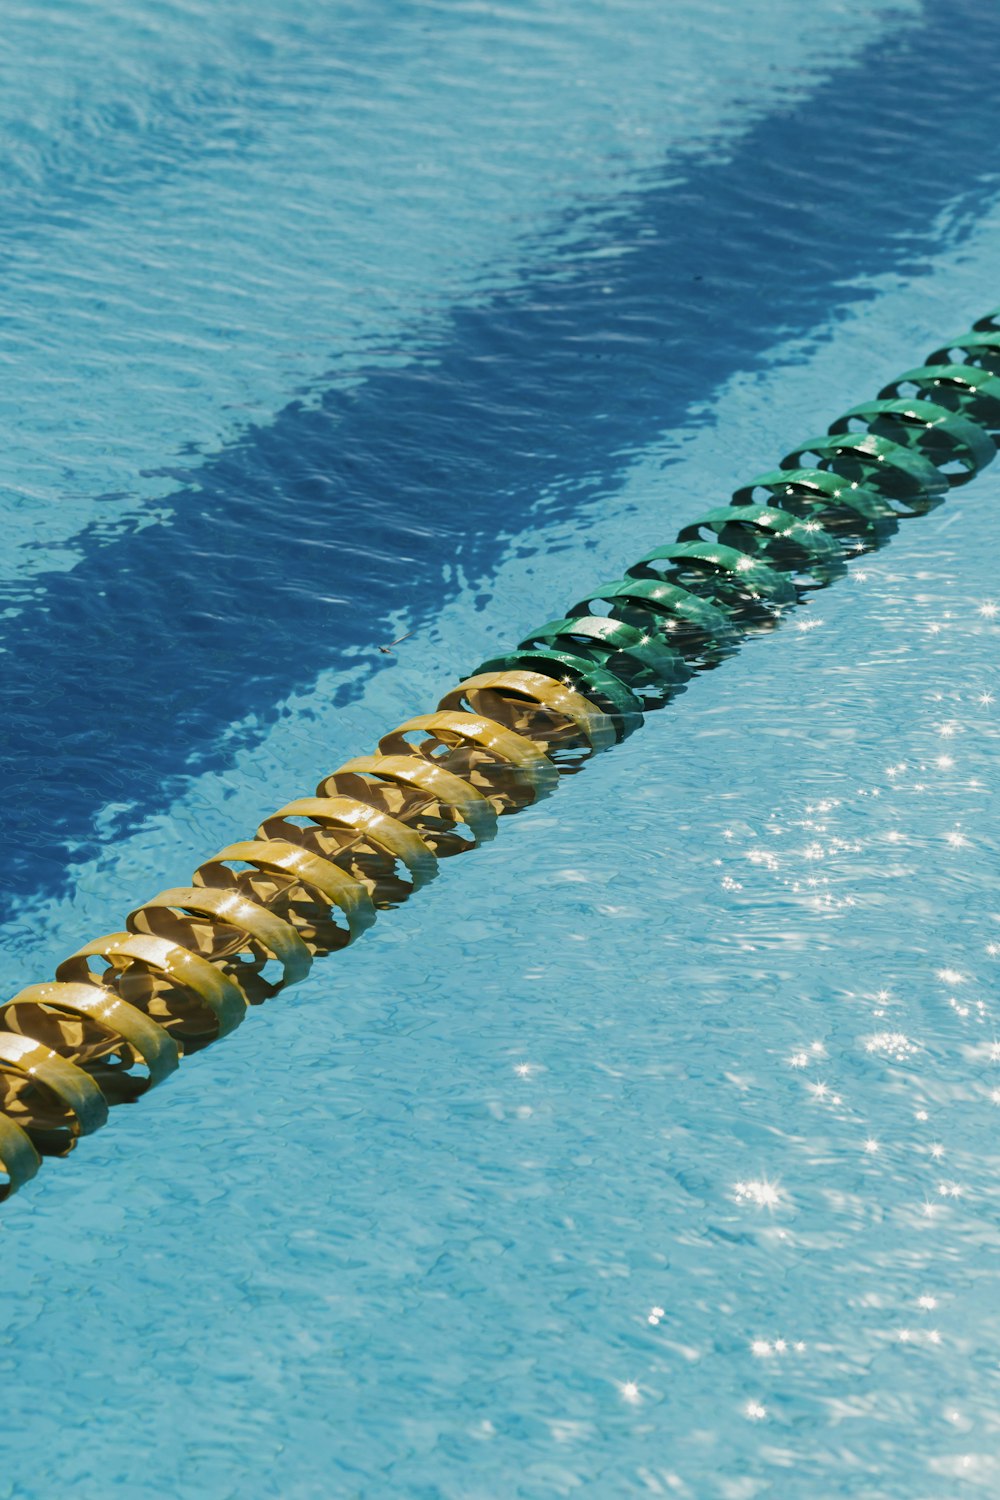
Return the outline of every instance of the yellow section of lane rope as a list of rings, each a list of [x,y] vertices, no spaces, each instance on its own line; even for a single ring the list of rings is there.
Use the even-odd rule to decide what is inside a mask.
[[[12,1195],[38,1171],[42,1153],[71,1146],[107,1119],[107,1102],[94,1076],[112,1060],[121,1074],[138,1059],[148,1074],[132,1091],[155,1086],[175,1069],[184,1052],[224,1036],[241,1023],[248,1010],[237,961],[249,954],[278,959],[283,971],[276,989],[305,977],[313,956],[309,945],[290,918],[295,890],[342,916],[351,942],[373,924],[378,877],[359,876],[348,868],[366,846],[404,867],[414,892],[437,875],[433,824],[467,828],[473,837],[458,840],[457,850],[476,847],[495,836],[498,812],[515,809],[551,792],[558,779],[557,767],[532,738],[485,712],[487,701],[503,719],[521,722],[526,705],[544,711],[565,742],[567,728],[591,750],[614,742],[613,730],[602,727],[603,714],[580,695],[536,673],[493,673],[453,689],[436,713],[417,716],[382,738],[378,753],[355,758],[320,781],[318,795],[296,799],[262,820],[255,838],[231,844],[199,865],[191,885],[170,888],[136,906],[126,919],[126,931],[92,940],[57,966],[56,981],[30,986],[0,1008],[0,1076],[13,1080],[12,1103],[20,1118],[0,1110],[0,1199]],[[399,817],[378,807],[379,788],[400,797]],[[31,1113],[30,1089],[41,1090],[49,1106]],[[56,1106],[62,1111],[58,1142],[51,1117]]]

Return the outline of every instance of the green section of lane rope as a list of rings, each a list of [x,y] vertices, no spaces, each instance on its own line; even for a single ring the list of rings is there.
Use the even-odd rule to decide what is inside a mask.
[[[772,470],[736,490],[729,506],[717,507],[680,530],[676,543],[651,550],[628,569],[624,578],[596,587],[562,616],[525,635],[516,649],[487,660],[478,671],[523,668],[563,678],[615,716],[622,734],[638,726],[644,705],[657,705],[698,666],[713,664],[749,629],[768,623],[811,588],[826,585],[843,573],[850,555],[885,543],[903,517],[921,514],[942,502],[950,488],[970,480],[995,457],[1000,436],[1000,312],[999,308],[883,388],[877,399],[857,405],[832,422],[827,434],[797,446]]]

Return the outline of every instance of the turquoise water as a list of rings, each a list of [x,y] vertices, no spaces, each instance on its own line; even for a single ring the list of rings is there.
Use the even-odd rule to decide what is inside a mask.
[[[1000,1058],[994,990],[1000,943],[995,807],[997,582],[991,547],[999,479],[992,469],[665,710],[368,935],[59,1163],[3,1212],[1,1497],[547,1497],[567,1494],[946,1500],[998,1490],[997,1118]],[[977,6],[736,5],[328,6],[20,4],[5,18],[1,251],[5,275],[4,619],[5,993],[11,993],[298,791],[436,697],[464,671],[663,539],[996,303],[1000,185],[985,147],[997,125],[985,64],[1000,46],[1000,18]],[[412,626],[394,659],[373,648]]]

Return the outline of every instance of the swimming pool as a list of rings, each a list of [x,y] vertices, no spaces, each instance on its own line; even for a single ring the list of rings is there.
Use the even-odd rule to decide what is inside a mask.
[[[772,635],[700,681],[635,736],[287,995],[40,1179],[3,1213],[5,1429],[0,1497],[656,1494],[939,1497],[996,1490],[993,1128],[1000,1087],[996,1022],[994,472],[988,472]],[[996,109],[974,62],[994,55],[1000,24],[984,7],[728,5],[340,6],[18,6],[4,37],[5,510],[5,993],[11,993],[274,806],[429,702],[465,670],[689,520],[996,301],[997,182],[985,151]],[[375,647],[411,627],[416,634],[387,659]]]

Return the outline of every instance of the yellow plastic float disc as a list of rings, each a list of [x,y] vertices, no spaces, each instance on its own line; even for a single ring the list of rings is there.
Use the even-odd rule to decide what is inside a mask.
[[[443,739],[448,736],[486,750],[525,775],[537,799],[551,793],[558,784],[559,776],[556,766],[528,739],[484,716],[456,711],[441,711],[414,717],[384,736],[379,742],[379,750],[386,754],[415,752],[406,738],[407,733],[422,732]]]
[[[564,683],[532,671],[509,670],[480,673],[460,683],[440,700],[439,707],[442,711],[460,709],[463,697],[467,699],[475,712],[479,709],[478,696],[492,692],[517,694],[572,721],[586,738],[595,753],[608,749],[618,741],[611,718],[595,705]],[[488,704],[484,704],[483,711],[488,711]]]
[[[399,820],[353,798],[336,797],[332,798],[304,798],[288,804],[260,825],[259,833],[266,838],[280,831],[281,823],[290,817],[308,817],[318,825],[356,832],[397,859],[409,870],[414,891],[419,889],[437,875],[437,860],[429,847],[414,831]]]
[[[5,1115],[0,1112],[0,1168],[6,1174],[7,1182],[0,1182],[0,1202],[4,1201],[35,1176],[41,1164],[41,1159],[29,1137],[21,1127]]]
[[[373,776],[424,792],[433,797],[443,806],[454,810],[470,829],[477,844],[491,840],[496,834],[498,820],[496,812],[488,798],[456,774],[416,755],[373,755],[356,758],[346,763],[321,785],[321,789],[332,783],[341,772]]]
[[[101,937],[79,949],[56,968],[56,979],[70,981],[83,978],[90,971],[85,959],[92,956],[104,958],[113,964],[121,960],[137,960],[178,987],[187,990],[207,1007],[215,1018],[218,1037],[229,1034],[242,1022],[246,1014],[246,1000],[238,985],[217,967],[207,960],[168,940],[150,935],[122,932]]]
[[[343,913],[348,926],[349,942],[353,941],[373,924],[377,915],[368,890],[360,881],[326,858],[289,841],[281,839],[246,840],[227,847],[200,866],[194,878],[200,885],[212,868],[234,862],[249,864],[264,872],[283,873],[293,877],[304,887],[319,894],[329,903],[338,907]]]
[[[207,917],[242,930],[271,953],[282,964],[284,985],[296,983],[308,974],[312,960],[307,946],[291,924],[234,890],[198,886],[168,889],[137,908],[126,917],[126,926],[133,932],[137,931],[137,922],[144,914],[156,909],[177,909],[199,916]]]
[[[74,1124],[71,1128],[73,1136],[87,1135],[101,1127],[107,1121],[108,1105],[102,1092],[88,1074],[46,1046],[30,1038],[7,1032],[0,1032],[0,1069],[31,1079],[48,1091],[72,1114]]]
[[[106,988],[79,982],[50,982],[27,987],[0,1009],[0,1027],[7,1024],[8,1012],[16,1008],[17,1031],[30,1036],[31,1015],[26,1019],[20,1014],[21,1008],[49,1009],[87,1018],[128,1045],[142,1060],[148,1072],[147,1088],[158,1084],[179,1066],[179,1050],[175,1041],[150,1017]]]

